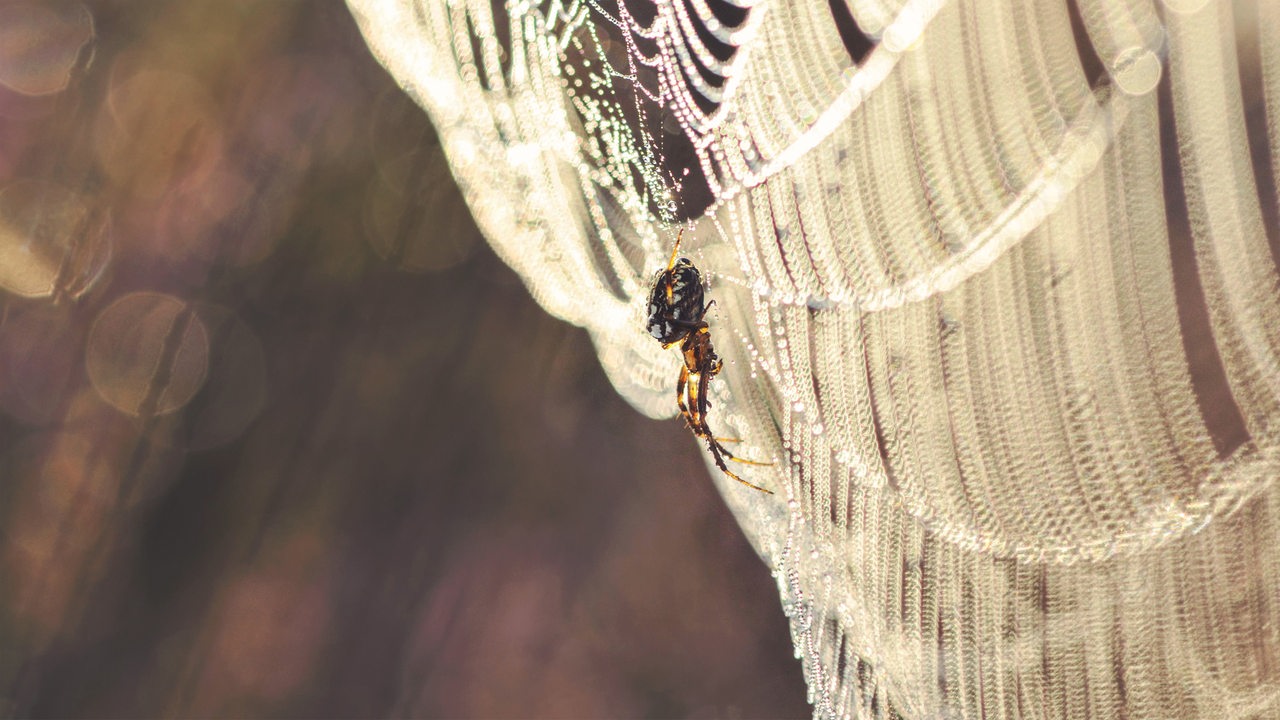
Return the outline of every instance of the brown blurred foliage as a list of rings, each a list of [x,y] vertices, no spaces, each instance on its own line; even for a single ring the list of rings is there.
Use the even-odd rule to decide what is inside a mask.
[[[776,717],[808,714],[773,582],[716,496],[692,438],[676,422],[656,423],[637,415],[611,391],[585,334],[547,317],[477,235],[427,121],[369,56],[343,4],[336,1],[0,0],[0,713],[19,716],[180,717]]]

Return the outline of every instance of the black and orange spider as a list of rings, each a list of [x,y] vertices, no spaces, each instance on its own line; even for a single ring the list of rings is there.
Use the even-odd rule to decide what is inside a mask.
[[[664,349],[680,342],[684,361],[676,388],[677,404],[688,428],[698,437],[705,441],[719,469],[740,483],[766,493],[772,492],[743,479],[728,469],[725,459],[746,464],[761,465],[769,464],[737,458],[720,443],[733,440],[716,438],[707,424],[709,380],[721,371],[722,362],[714,350],[705,316],[709,304],[704,303],[704,291],[701,274],[688,258],[677,258],[683,230],[678,235],[667,268],[656,275],[649,299],[647,329],[652,336],[663,343]]]

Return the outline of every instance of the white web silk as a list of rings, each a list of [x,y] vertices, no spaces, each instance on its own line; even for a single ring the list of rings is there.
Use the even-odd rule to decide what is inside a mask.
[[[772,497],[711,473],[778,581],[817,715],[851,717],[1225,718],[1280,714],[1280,493],[1280,210],[1280,3],[1119,0],[1012,2],[916,0],[709,0],[492,3],[488,0],[348,0],[375,55],[432,117],[459,183],[484,234],[549,312],[589,330],[611,381],[634,406],[654,417],[672,417],[679,360],[646,333],[644,306],[653,272],[666,264],[677,218],[694,214],[683,248],[712,281],[712,328],[725,370],[712,385],[717,431],[743,438],[742,456],[775,462],[745,469]],[[838,27],[844,14],[868,40],[860,55]]]

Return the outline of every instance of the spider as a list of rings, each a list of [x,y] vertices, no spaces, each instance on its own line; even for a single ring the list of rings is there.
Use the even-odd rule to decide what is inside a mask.
[[[769,465],[736,457],[721,444],[737,440],[716,438],[707,424],[708,388],[710,379],[722,370],[722,362],[713,349],[709,328],[704,316],[710,305],[705,303],[701,273],[688,258],[677,258],[683,231],[678,234],[667,268],[656,275],[649,299],[647,329],[652,336],[663,343],[664,349],[680,342],[684,361],[676,387],[677,402],[681,416],[695,436],[705,441],[719,469],[728,476],[747,486],[766,493],[773,492],[745,480],[729,470],[725,460],[754,465]]]

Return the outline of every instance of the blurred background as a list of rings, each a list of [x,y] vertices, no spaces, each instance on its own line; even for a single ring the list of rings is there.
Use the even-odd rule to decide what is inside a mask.
[[[0,0],[0,715],[28,717],[801,717],[809,711],[773,580],[715,494],[694,440],[676,421],[652,422],[630,409],[609,387],[585,334],[545,315],[478,236],[425,118],[373,61],[340,0]]]

